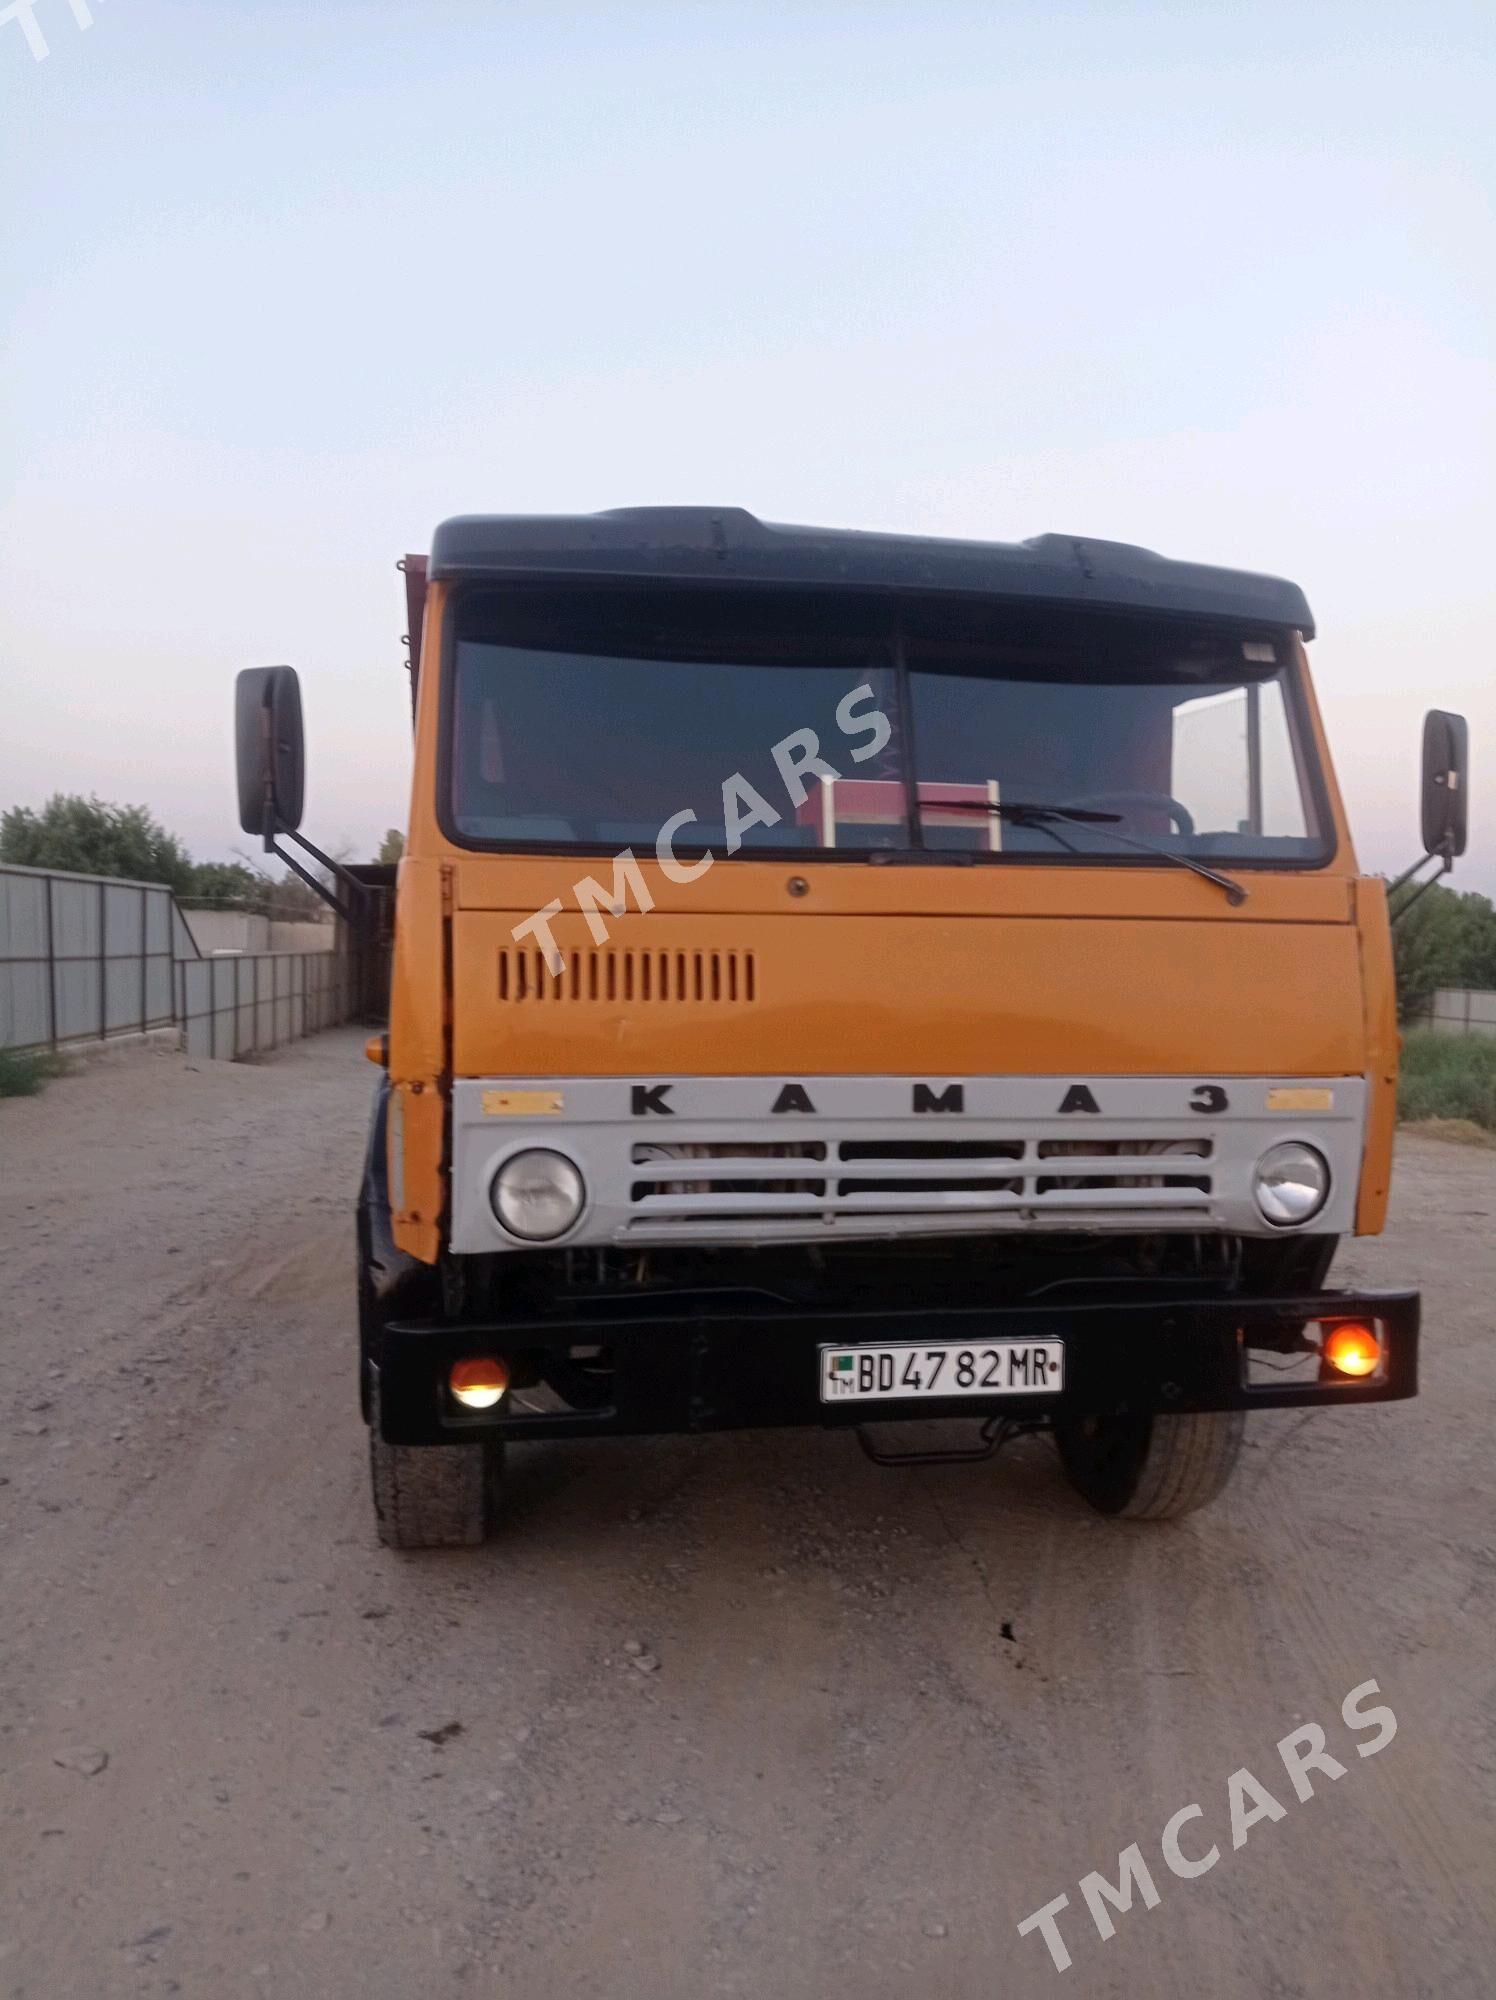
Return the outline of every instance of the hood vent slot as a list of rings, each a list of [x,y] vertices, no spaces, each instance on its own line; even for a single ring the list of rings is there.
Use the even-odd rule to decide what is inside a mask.
[[[498,996],[501,1004],[579,1004],[608,1007],[620,1005],[738,1005],[755,1003],[759,995],[755,954],[737,950],[684,950],[590,949],[565,951],[559,974],[549,971],[543,953],[535,949],[502,949],[498,955]]]

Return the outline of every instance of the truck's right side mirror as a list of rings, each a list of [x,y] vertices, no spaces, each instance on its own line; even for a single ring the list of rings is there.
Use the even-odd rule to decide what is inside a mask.
[[[295,669],[285,666],[241,670],[236,681],[236,753],[240,824],[246,832],[270,838],[276,829],[293,832],[300,826],[304,795],[304,741],[299,681]]]
[[[1434,709],[1426,715],[1423,734],[1422,833],[1425,851],[1452,859],[1465,853],[1468,828],[1468,728],[1464,716]]]

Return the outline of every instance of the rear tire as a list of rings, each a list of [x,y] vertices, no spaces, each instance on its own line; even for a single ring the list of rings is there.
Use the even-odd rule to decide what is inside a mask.
[[[1180,1518],[1214,1501],[1228,1484],[1240,1452],[1244,1428],[1243,1411],[1153,1415],[1057,1416],[1054,1437],[1069,1484],[1097,1511],[1118,1518],[1155,1521]]]
[[[384,1546],[407,1550],[477,1546],[483,1543],[496,1519],[503,1462],[503,1441],[424,1446],[391,1445],[381,1436],[377,1374],[371,1390],[369,1439],[371,1486],[378,1537]]]

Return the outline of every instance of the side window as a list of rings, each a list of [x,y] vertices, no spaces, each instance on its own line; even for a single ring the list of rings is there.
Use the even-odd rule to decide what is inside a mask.
[[[1174,708],[1170,792],[1190,812],[1197,832],[1250,832],[1247,690],[1240,686],[1182,702]]]
[[[1260,758],[1262,805],[1262,831],[1268,836],[1306,838],[1313,830],[1310,825],[1281,684],[1273,680],[1255,691],[1260,695]]]
[[[1181,703],[1174,709],[1171,793],[1191,812],[1198,833],[1304,839],[1309,830],[1281,683],[1269,680],[1207,694]]]

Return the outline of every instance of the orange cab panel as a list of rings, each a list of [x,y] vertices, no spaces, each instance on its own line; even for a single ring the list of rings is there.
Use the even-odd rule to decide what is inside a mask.
[[[459,909],[454,915],[453,1073],[459,1076],[706,1074],[1336,1074],[1361,1070],[1363,1025],[1356,933],[1348,924],[1175,920],[917,916],[677,915],[663,909],[610,921],[608,942],[598,946],[577,914],[557,918],[553,933],[566,963],[553,977],[534,943],[511,935],[529,913]]]

